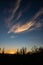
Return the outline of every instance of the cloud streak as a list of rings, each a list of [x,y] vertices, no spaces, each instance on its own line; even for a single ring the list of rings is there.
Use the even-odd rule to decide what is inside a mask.
[[[22,12],[20,11],[16,19],[16,20],[20,20],[18,19],[22,16]]]
[[[21,0],[17,0],[16,3],[16,4],[13,10],[12,9],[12,13],[11,16],[6,19],[5,21],[8,26],[9,26],[14,17],[16,12],[18,9],[20,5]],[[19,15],[18,18],[20,17]]]
[[[35,29],[39,29],[43,26],[42,25],[41,23],[35,23],[32,28],[31,28],[27,31],[37,30]]]
[[[34,16],[31,20],[32,21],[27,21],[26,23],[22,25],[19,23],[16,24],[12,26],[8,32],[9,33],[19,33],[29,30],[27,31],[31,31],[41,27],[43,25],[41,23],[37,22],[36,21],[37,18],[43,13],[43,9],[40,9]],[[20,14],[18,18],[22,15]]]
[[[15,38],[15,36],[10,36],[10,38]]]
[[[33,21],[37,19],[42,13],[43,15],[43,8],[41,8],[32,18]]]
[[[31,29],[29,28],[35,24],[31,21],[26,23],[23,25],[17,24],[12,27],[8,32],[9,33],[20,33],[29,29]]]

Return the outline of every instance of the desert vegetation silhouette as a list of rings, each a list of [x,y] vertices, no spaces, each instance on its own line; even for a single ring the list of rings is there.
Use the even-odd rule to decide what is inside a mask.
[[[12,65],[10,64],[17,65],[43,65],[43,47],[41,47],[37,48],[36,46],[32,47],[31,52],[28,51],[27,53],[27,48],[26,47],[24,48],[23,46],[23,48],[19,50],[18,48],[17,51],[15,54],[5,54],[4,51],[4,47],[2,50],[2,54],[1,52],[0,54],[0,65]],[[1,49],[0,47],[0,53],[1,51]]]

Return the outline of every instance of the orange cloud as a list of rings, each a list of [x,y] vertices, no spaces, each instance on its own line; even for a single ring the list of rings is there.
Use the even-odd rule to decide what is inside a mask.
[[[30,22],[29,22],[19,27],[17,27],[17,29],[13,32],[18,33],[28,30],[29,28],[30,30],[31,25],[32,27],[34,23],[32,21]]]
[[[27,21],[26,23],[22,25],[19,23],[18,23],[14,25],[9,29],[8,33],[20,33],[28,30],[29,31],[34,30],[41,27],[43,25],[40,23],[36,22],[36,20],[43,12],[43,8],[42,8],[32,17],[31,21]],[[21,13],[19,13],[19,15],[17,19],[19,19],[21,15]]]
[[[8,32],[9,33],[13,32],[14,33],[19,33],[27,30],[31,28],[30,27],[34,25],[34,22],[30,21],[31,22],[28,22],[23,25],[18,24],[17,26],[17,24],[12,27]]]
[[[36,30],[34,29],[38,29],[43,25],[40,23],[35,23],[33,27],[32,28],[31,27],[29,31]]]

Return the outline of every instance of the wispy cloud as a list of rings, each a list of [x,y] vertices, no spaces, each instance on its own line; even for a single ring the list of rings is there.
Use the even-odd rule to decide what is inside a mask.
[[[19,33],[29,30],[27,31],[31,31],[41,27],[43,25],[41,23],[37,22],[36,21],[37,18],[43,13],[43,9],[41,9],[33,16],[35,17],[32,17],[31,21],[27,21],[26,23],[22,25],[19,23],[16,24],[12,26],[8,32],[9,33]],[[20,14],[18,18],[22,15]]]
[[[34,27],[36,28],[40,28],[42,26],[41,23],[37,22],[39,23],[36,23]]]
[[[16,12],[18,9],[20,5],[21,0],[17,0],[16,3],[16,4],[13,10],[12,9],[12,13],[11,16],[6,19],[5,21],[7,24],[9,26],[14,17]],[[19,15],[18,19],[20,17]]]
[[[10,36],[10,38],[15,38],[17,36]]]
[[[33,21],[37,19],[42,13],[43,15],[43,8],[41,8],[32,18]]]
[[[35,23],[32,28],[31,28],[27,31],[37,30],[35,29],[39,29],[43,26],[42,25],[41,23]]]
[[[13,32],[14,33],[19,33],[27,30],[31,28],[30,27],[34,25],[35,24],[31,21],[29,22],[28,22],[23,25],[17,24],[12,27],[8,32],[9,33]]]
[[[22,12],[20,11],[16,19],[16,20],[20,20],[18,19],[22,16]]]

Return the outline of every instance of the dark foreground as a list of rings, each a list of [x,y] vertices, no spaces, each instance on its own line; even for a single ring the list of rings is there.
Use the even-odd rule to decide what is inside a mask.
[[[29,54],[29,53],[21,55],[22,54],[15,54],[11,55],[7,54],[0,54],[0,65],[43,65],[43,52],[38,52],[40,53],[35,53]]]

